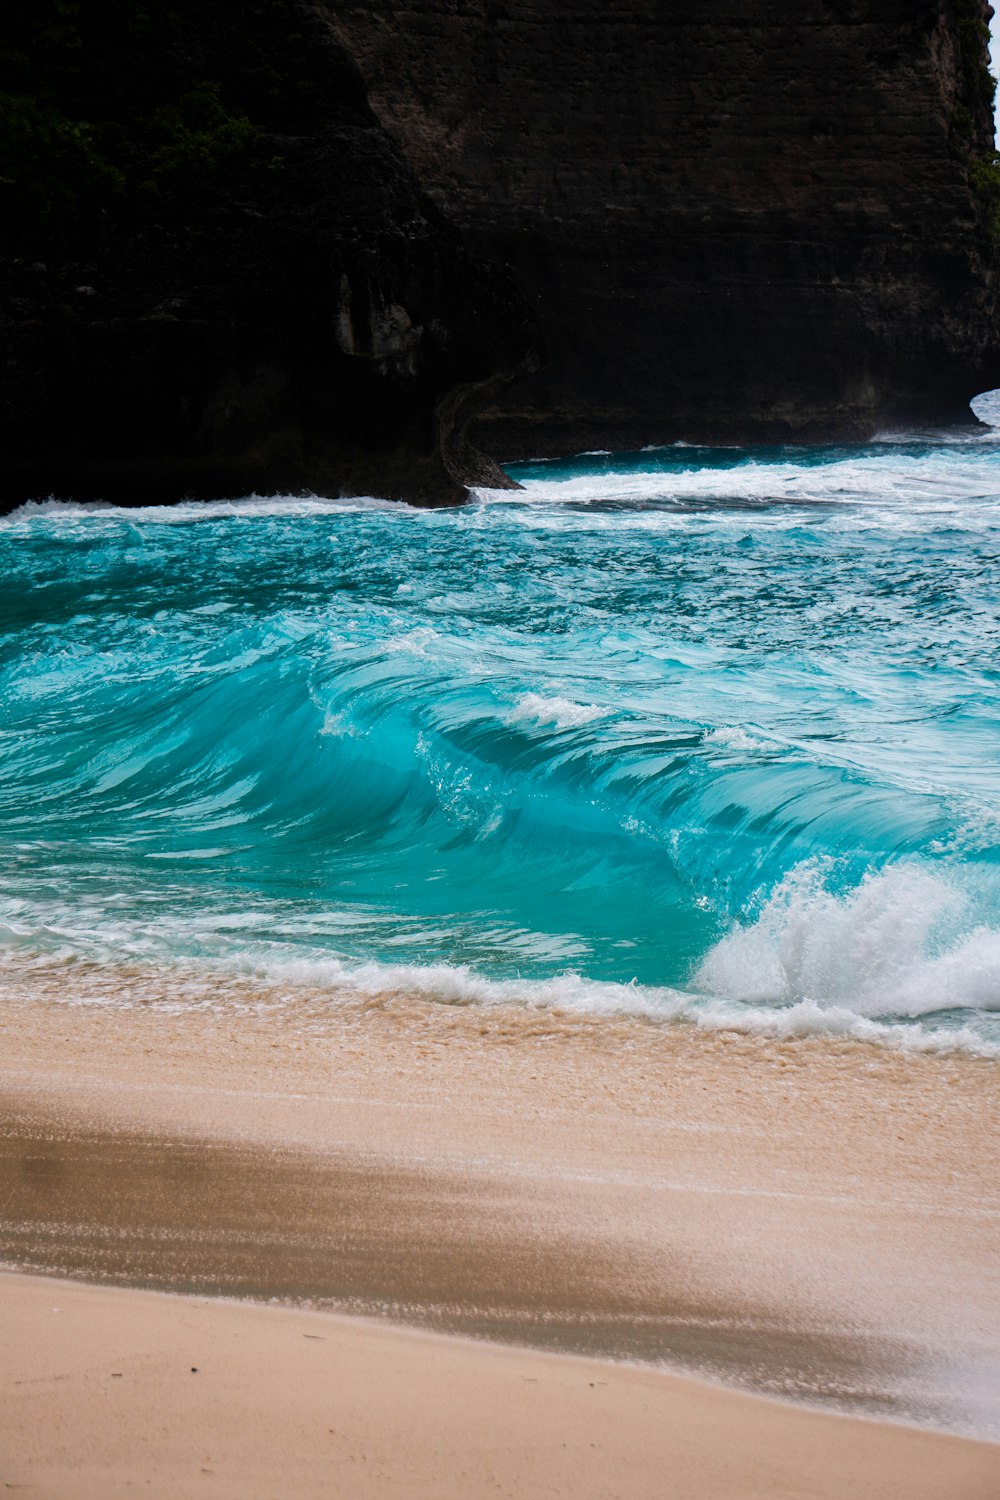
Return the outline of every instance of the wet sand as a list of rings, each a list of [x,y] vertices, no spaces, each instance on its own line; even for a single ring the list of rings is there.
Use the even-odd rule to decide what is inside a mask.
[[[300,997],[286,1006],[263,994],[236,1014],[225,1007],[77,1007],[8,995],[0,1012],[4,1109],[0,1146],[0,1259],[17,1266],[124,1285],[283,1300],[572,1353],[650,1360],[781,1396],[992,1436],[1000,1432],[1000,1120],[995,1065],[960,1058],[904,1057],[855,1044],[769,1042],[638,1023],[441,1007],[387,995],[375,1006]],[[1000,1448],[953,1444],[951,1487],[898,1465],[916,1435],[902,1427],[808,1415],[838,1433],[889,1434],[896,1463],[858,1494],[1000,1494]],[[716,1476],[677,1494],[851,1494],[851,1488],[811,1488],[832,1474],[818,1438],[813,1460],[780,1481],[751,1465],[728,1491]],[[659,1494],[651,1459],[645,1481],[604,1478],[576,1494]],[[610,1364],[614,1381],[650,1380],[668,1409],[683,1381]],[[487,1345],[433,1340],[426,1347],[463,1349],[465,1359],[501,1360]],[[786,1405],[749,1401],[771,1421],[808,1419]],[[416,1339],[370,1323],[350,1325],[359,1337]],[[976,1454],[993,1489],[960,1466],[957,1453]],[[743,1399],[696,1383],[701,1403]],[[541,1476],[534,1490],[505,1470],[515,1493],[548,1494]]]
[[[95,1500],[135,1493],[166,1497],[232,1496],[236,1500],[347,1495],[363,1500],[574,1496],[583,1500],[839,1500],[862,1495],[877,1500],[994,1500],[999,1460],[994,1447],[871,1422],[821,1415],[637,1368],[491,1346],[326,1315],[0,1275],[5,1336],[0,1347],[0,1483],[30,1495]]]

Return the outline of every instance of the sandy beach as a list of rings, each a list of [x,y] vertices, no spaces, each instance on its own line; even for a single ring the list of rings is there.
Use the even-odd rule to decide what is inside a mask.
[[[574,1496],[739,1500],[837,1500],[855,1494],[890,1500],[992,1500],[997,1488],[997,1452],[985,1445],[848,1418],[823,1416],[638,1368],[502,1348],[326,1315],[9,1276],[0,1276],[5,1332],[0,1358],[2,1479],[7,1490],[78,1500],[119,1495],[271,1497],[343,1494],[380,1500],[419,1496]]]
[[[1000,1447],[967,1438],[996,1438],[1000,1333],[998,1105],[993,1064],[959,1057],[905,1056],[855,1043],[777,1042],[627,1021],[444,1007],[391,994],[364,1004],[245,994],[241,1014],[219,1005],[106,1007],[8,995],[3,1011],[0,1258],[9,1266],[107,1284],[55,1289],[36,1275],[4,1279],[4,1481],[60,1496],[112,1493],[129,1478],[158,1494],[201,1493],[201,1464],[182,1472],[190,1442],[215,1456],[215,1489],[267,1496],[298,1453],[294,1493],[318,1493],[349,1454],[315,1445],[338,1421],[318,1418],[352,1371],[350,1448],[370,1455],[354,1493],[661,1495],[666,1464],[675,1495],[988,1496],[1000,1490]],[[170,1372],[210,1359],[181,1352],[202,1337],[217,1363],[218,1393],[208,1407]],[[314,1387],[302,1366],[306,1317],[335,1345],[331,1387]],[[128,1422],[98,1440],[91,1401],[130,1402]],[[610,1393],[597,1434],[584,1397],[597,1370]],[[131,1359],[149,1378],[107,1395],[102,1382]],[[523,1399],[537,1362],[553,1403]],[[703,1377],[787,1399],[775,1402],[721,1388]],[[186,1293],[186,1300],[124,1290],[125,1286]],[[207,1302],[217,1295],[283,1307]],[[915,1422],[966,1436],[916,1432]],[[255,1434],[241,1457],[239,1432]]]

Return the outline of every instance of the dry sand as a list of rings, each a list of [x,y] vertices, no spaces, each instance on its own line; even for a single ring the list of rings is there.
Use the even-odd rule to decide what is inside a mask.
[[[259,996],[236,1014],[229,995],[215,1008],[71,1006],[8,995],[0,1011],[4,1113],[0,1142],[0,1256],[9,1263],[121,1284],[289,1300],[564,1350],[657,1359],[763,1390],[993,1435],[1000,1430],[1000,1116],[994,1065],[965,1059],[899,1056],[854,1044],[774,1043],[624,1022],[444,1008],[387,995],[378,1006]],[[1000,1496],[1000,1448],[794,1408],[648,1370],[510,1350],[311,1313],[171,1299],[17,1278],[3,1282],[3,1480],[52,1496],[112,1494],[129,1478],[148,1493],[331,1494],[721,1496]],[[319,1349],[330,1359],[322,1379],[308,1362]]]

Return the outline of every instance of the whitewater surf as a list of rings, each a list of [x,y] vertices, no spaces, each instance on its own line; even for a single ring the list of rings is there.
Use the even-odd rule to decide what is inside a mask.
[[[0,522],[4,590],[0,652],[0,926],[9,982],[57,985],[68,966],[120,976],[102,992],[124,1004],[149,977],[161,999],[204,972],[271,983],[293,997],[298,985],[352,994],[404,989],[455,1003],[520,1003],[793,1035],[814,1032],[920,1048],[1000,1052],[1000,797],[995,756],[1000,608],[1000,443],[989,428],[890,438],[863,448],[716,450],[683,447],[528,464],[515,469],[522,491],[479,494],[469,506],[430,513],[370,500],[268,498],[145,509],[37,501]]]

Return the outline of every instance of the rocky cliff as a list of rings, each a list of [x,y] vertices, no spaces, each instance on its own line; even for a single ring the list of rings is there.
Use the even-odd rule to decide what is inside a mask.
[[[249,0],[235,11],[222,0],[173,0],[169,7],[117,0],[91,6],[40,0],[33,6],[9,6],[0,22],[0,508],[49,493],[135,502],[278,491],[365,492],[437,503],[462,497],[467,482],[502,479],[465,441],[467,421],[530,354],[534,337],[526,310],[504,272],[473,260],[371,113],[360,75],[332,32],[323,8],[306,0]]]
[[[370,491],[436,503],[461,497],[467,484],[503,478],[466,436],[499,458],[684,438],[717,441],[862,437],[879,427],[965,419],[971,394],[1000,384],[1000,175],[994,161],[985,0],[721,0],[706,8],[661,0],[337,0],[246,0],[237,13],[222,0],[105,0],[101,5],[39,0],[0,17],[0,506],[49,492],[142,501],[266,490]]]
[[[511,265],[544,330],[547,365],[497,398],[485,424],[487,445],[503,456],[684,438],[729,441],[863,436],[882,426],[968,419],[967,398],[1000,382],[995,241],[1000,228],[986,29],[989,7],[980,0],[717,0],[710,5],[634,0],[339,0],[334,24],[367,79],[374,107],[436,201],[464,230],[477,253]]]

